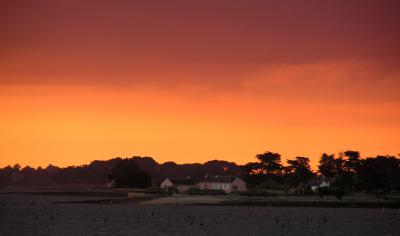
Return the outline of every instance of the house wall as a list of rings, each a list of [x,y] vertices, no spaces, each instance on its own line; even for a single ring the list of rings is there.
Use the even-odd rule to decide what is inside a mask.
[[[107,187],[111,188],[114,187],[115,183],[115,181],[113,180],[108,182],[107,183]]]
[[[247,189],[246,183],[242,180],[238,178],[236,178],[232,183],[232,191],[246,191]]]
[[[198,182],[198,187],[203,190],[222,190],[226,192],[227,193],[231,192],[232,188],[232,187],[231,183],[226,183],[208,182],[200,182],[199,184]]]
[[[161,188],[165,190],[173,186],[173,184],[168,178],[164,180],[160,185]]]
[[[319,186],[311,186],[311,190],[313,191],[317,191],[318,187]]]
[[[166,179],[160,184],[160,188],[164,189],[165,190],[174,186],[179,192],[185,192],[189,190],[191,188],[195,187],[195,185],[174,185],[168,178]]]
[[[178,185],[175,187],[179,190],[178,191],[182,193],[187,191],[191,188],[196,187],[193,185]]]
[[[323,181],[320,185],[319,187],[330,187],[330,183],[326,181]]]
[[[312,191],[316,191],[319,189],[317,188],[324,187],[330,187],[330,182],[328,181],[323,181],[318,185],[312,185],[311,187]]]

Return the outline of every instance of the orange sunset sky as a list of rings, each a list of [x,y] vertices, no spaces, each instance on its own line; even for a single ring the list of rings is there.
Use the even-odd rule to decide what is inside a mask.
[[[119,156],[148,155],[159,162],[172,161],[179,163],[203,162],[214,159],[222,159],[242,164],[254,160],[254,155],[268,150],[281,153],[284,159],[299,156],[311,157],[313,167],[322,152],[335,153],[349,149],[360,150],[363,157],[381,154],[397,155],[400,150],[400,2],[395,0],[331,1],[301,0],[275,1],[224,1],[220,0],[184,1],[119,1],[3,0],[0,4],[0,167],[15,163],[36,167],[51,164],[62,166],[86,164],[93,160],[104,160]]]

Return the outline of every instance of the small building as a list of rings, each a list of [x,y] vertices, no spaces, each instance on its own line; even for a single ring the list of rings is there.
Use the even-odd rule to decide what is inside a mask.
[[[232,186],[232,191],[247,191],[247,187],[246,182],[239,178],[235,178],[232,182],[231,184]]]
[[[222,190],[228,193],[235,191],[246,191],[247,189],[246,184],[242,179],[238,178],[233,179],[233,182],[231,176],[225,175],[206,175],[203,180],[198,183],[197,185],[199,189],[204,190]]]
[[[318,188],[325,187],[330,187],[330,185],[333,180],[331,178],[327,178],[323,176],[322,177],[310,180],[307,185],[307,187],[310,187],[312,191],[317,191]]]
[[[160,187],[165,190],[167,190],[171,188],[175,188],[180,192],[185,192],[189,190],[190,188],[194,188],[196,186],[190,178],[184,179],[174,179],[166,178],[165,180],[161,182]]]
[[[109,181],[107,181],[107,187],[109,188],[113,188],[115,185],[115,181],[113,180]]]

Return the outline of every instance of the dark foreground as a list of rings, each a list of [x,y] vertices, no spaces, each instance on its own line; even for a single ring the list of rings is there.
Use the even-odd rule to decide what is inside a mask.
[[[280,207],[242,206],[209,206],[144,204],[139,202],[126,202],[119,204],[113,204],[59,203],[77,200],[86,200],[90,197],[78,197],[0,194],[0,235],[364,235],[400,235],[400,210],[383,208],[344,208]]]

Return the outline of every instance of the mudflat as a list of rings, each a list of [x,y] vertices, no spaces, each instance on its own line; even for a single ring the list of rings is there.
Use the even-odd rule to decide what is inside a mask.
[[[364,208],[288,207],[223,205],[215,204],[212,197],[203,201],[203,205],[194,205],[187,199],[185,204],[180,204],[167,198],[158,200],[154,199],[143,201],[118,201],[122,198],[82,196],[64,196],[21,194],[0,194],[0,235],[365,235],[400,235],[400,210],[396,208]]]

